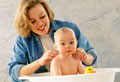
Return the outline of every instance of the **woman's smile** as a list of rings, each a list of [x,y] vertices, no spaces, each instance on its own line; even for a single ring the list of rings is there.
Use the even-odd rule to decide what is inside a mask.
[[[40,31],[44,31],[45,30],[45,26],[43,25],[42,25],[37,29]]]

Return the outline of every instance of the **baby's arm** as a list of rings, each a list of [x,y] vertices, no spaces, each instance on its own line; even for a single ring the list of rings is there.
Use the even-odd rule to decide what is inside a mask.
[[[85,70],[83,65],[82,64],[81,60],[79,58],[78,63],[78,67],[77,65],[78,69],[78,72],[81,74],[83,74]]]
[[[56,58],[52,60],[50,70],[50,74],[53,76],[62,75],[60,64],[60,60],[59,62]]]

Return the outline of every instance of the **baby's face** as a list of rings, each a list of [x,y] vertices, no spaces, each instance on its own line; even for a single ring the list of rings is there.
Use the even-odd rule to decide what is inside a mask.
[[[76,52],[77,42],[74,32],[69,31],[71,32],[67,32],[59,33],[57,34],[57,38],[55,40],[56,47],[60,54],[62,54],[64,56],[68,56]]]

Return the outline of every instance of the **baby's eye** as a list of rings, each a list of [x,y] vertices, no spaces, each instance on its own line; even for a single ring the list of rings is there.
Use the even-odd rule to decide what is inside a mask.
[[[61,43],[61,45],[65,45],[65,43]]]
[[[70,44],[73,44],[75,42],[71,41]]]

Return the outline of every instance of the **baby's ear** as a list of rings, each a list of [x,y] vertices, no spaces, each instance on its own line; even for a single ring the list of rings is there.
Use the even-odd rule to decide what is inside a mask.
[[[54,47],[57,51],[57,46],[54,42]]]

